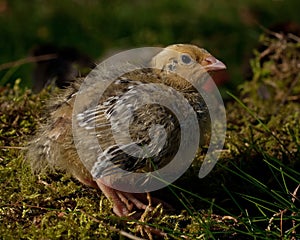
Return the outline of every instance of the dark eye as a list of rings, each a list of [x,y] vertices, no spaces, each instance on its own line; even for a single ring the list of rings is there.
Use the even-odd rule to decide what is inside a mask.
[[[184,54],[182,55],[181,56],[181,61],[185,64],[190,64],[192,61],[191,57],[189,55],[185,54]]]

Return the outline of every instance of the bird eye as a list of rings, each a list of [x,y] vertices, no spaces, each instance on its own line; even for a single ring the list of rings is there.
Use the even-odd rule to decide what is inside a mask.
[[[191,57],[189,55],[185,54],[184,54],[182,55],[181,56],[181,61],[185,64],[190,64],[192,61]]]

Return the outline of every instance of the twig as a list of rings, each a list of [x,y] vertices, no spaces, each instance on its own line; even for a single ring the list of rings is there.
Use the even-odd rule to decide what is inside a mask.
[[[283,34],[275,32],[267,28],[262,25],[260,25],[260,28],[267,33],[267,34],[272,35],[277,38],[279,39],[283,39],[284,38]]]
[[[288,33],[288,36],[289,38],[298,42],[300,42],[300,38],[297,36],[291,33]]]
[[[300,184],[299,184],[291,195],[292,195],[292,202],[294,203],[297,198],[298,200],[297,193],[300,187]]]
[[[298,189],[299,191],[300,184],[298,184],[298,185],[292,194],[292,202],[294,203],[296,199],[298,199],[297,195]],[[295,237],[296,235],[296,221],[294,220],[292,220],[292,225],[293,229],[292,233]],[[298,213],[294,212],[290,215],[292,216],[296,216],[297,214]],[[293,237],[292,240],[294,240],[297,238]]]
[[[274,214],[271,218],[270,217],[269,223],[267,227],[267,231],[271,231],[271,226],[275,218],[276,217],[280,216],[280,234],[282,238],[283,236],[283,215],[290,209],[285,209],[283,210],[279,210],[279,212]],[[292,202],[294,203],[297,198],[298,200],[297,193],[300,187],[300,183],[296,188],[292,194],[291,192],[292,198]],[[295,220],[291,220],[292,222],[293,231],[292,232],[293,235],[296,235],[296,230],[295,225],[296,227],[296,222]],[[291,216],[296,216],[297,213],[296,212],[292,212]],[[294,240],[297,239],[293,237],[290,239]]]
[[[59,211],[58,209],[54,209],[42,207],[33,205],[23,204],[13,203],[15,204],[6,204],[0,205],[0,207],[25,207],[38,209],[43,210],[52,210]]]
[[[121,235],[130,239],[135,240],[144,240],[144,239],[137,237],[123,230],[110,226],[109,225],[109,229],[112,231],[117,232]],[[81,209],[79,209],[79,211],[87,216],[94,221],[98,223],[103,223],[103,222],[91,215],[87,213]]]
[[[36,62],[49,60],[57,58],[57,54],[44,54],[46,55],[34,56],[28,57],[20,59],[16,61],[9,62],[1,64],[0,65],[0,71],[13,67],[19,66],[27,63],[31,63]]]
[[[0,146],[0,149],[11,149],[26,150],[27,148],[27,147],[13,146]]]

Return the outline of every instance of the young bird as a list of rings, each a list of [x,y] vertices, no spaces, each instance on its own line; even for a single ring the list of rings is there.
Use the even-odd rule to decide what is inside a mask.
[[[102,95],[95,110],[95,115],[86,113],[82,119],[83,126],[92,121],[96,122],[97,141],[103,150],[102,156],[98,158],[101,166],[101,158],[107,158],[117,166],[131,172],[148,172],[165,166],[176,153],[180,142],[180,124],[168,109],[157,104],[146,105],[134,112],[129,129],[132,141],[139,146],[144,146],[151,142],[149,130],[153,125],[158,124],[163,125],[167,135],[167,140],[163,146],[158,146],[158,153],[147,159],[129,155],[123,151],[120,142],[116,143],[110,128],[111,109],[118,107],[120,97],[129,92],[133,87],[153,83],[163,84],[178,91],[186,98],[197,114],[201,134],[209,129],[209,116],[206,104],[199,93],[190,82],[185,80],[176,73],[182,73],[188,77],[194,74],[193,69],[196,64],[200,64],[203,68],[203,73],[225,69],[225,65],[205,50],[196,46],[187,44],[170,45],[153,57],[151,63],[154,68],[135,70],[120,77],[111,84]],[[50,105],[50,114],[47,122],[39,131],[29,146],[28,159],[34,172],[39,172],[48,166],[68,172],[84,184],[101,189],[105,196],[113,202],[113,212],[119,216],[127,216],[133,208],[146,209],[147,205],[142,201],[140,195],[114,189],[104,184],[100,177],[94,177],[103,173],[91,174],[80,159],[75,147],[72,131],[72,114],[76,95],[83,80],[79,80],[63,91],[58,101]]]

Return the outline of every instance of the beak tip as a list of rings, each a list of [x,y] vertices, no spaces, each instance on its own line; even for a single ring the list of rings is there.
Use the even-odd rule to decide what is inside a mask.
[[[211,71],[223,70],[227,69],[226,65],[222,62],[218,60],[214,63],[206,66],[206,69],[209,71]]]

